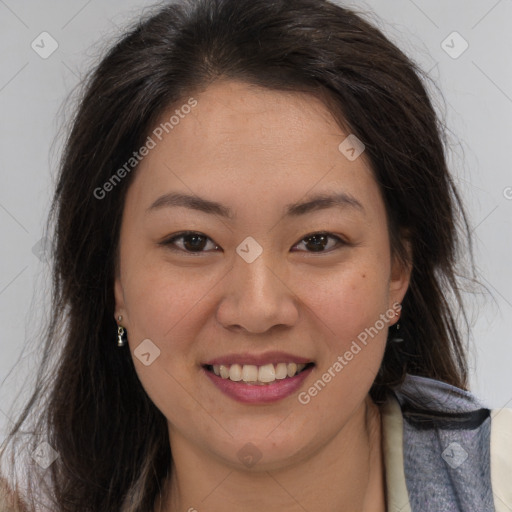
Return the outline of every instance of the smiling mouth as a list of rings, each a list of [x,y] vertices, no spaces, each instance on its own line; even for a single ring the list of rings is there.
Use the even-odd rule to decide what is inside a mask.
[[[223,379],[228,379],[234,382],[256,385],[267,385],[279,380],[291,379],[306,369],[314,366],[314,362],[306,363],[283,363],[259,365],[242,365],[238,364],[226,365],[204,365],[205,369]]]

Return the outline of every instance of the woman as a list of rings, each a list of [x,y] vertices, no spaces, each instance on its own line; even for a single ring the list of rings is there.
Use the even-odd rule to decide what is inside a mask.
[[[323,0],[197,0],[163,7],[124,36],[109,52],[88,81],[65,149],[54,201],[54,312],[44,348],[46,359],[36,392],[12,432],[12,456],[23,470],[25,508],[58,511],[161,511],[280,510],[372,511],[509,510],[512,499],[504,484],[510,476],[510,410],[492,414],[468,392],[465,345],[456,322],[457,308],[462,306],[455,279],[458,242],[470,241],[462,206],[447,169],[442,130],[415,65],[375,28],[351,11]],[[15,442],[33,412],[40,411],[28,449],[23,452]],[[460,220],[466,234],[460,240],[456,227]],[[29,453],[33,463],[22,465],[22,455]]]

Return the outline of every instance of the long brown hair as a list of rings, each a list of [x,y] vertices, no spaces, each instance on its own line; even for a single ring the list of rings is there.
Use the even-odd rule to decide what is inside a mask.
[[[53,313],[45,334],[44,357],[37,387],[11,433],[12,443],[30,417],[35,416],[35,429],[60,456],[45,472],[32,464],[27,482],[41,487],[44,477],[55,511],[149,511],[172,463],[165,417],[150,400],[137,377],[129,351],[117,348],[113,287],[124,198],[136,168],[100,199],[96,193],[145,141],[161,112],[221,78],[241,80],[274,90],[307,92],[323,99],[341,125],[363,141],[386,207],[392,252],[406,264],[405,236],[412,247],[412,276],[400,319],[402,343],[394,342],[391,328],[381,368],[370,394],[379,401],[389,387],[401,383],[406,373],[427,376],[466,389],[467,380],[465,350],[456,315],[464,309],[457,285],[456,263],[459,239],[471,245],[465,214],[445,161],[445,132],[423,83],[429,78],[376,28],[357,13],[324,0],[194,0],[161,7],[122,36],[87,79],[63,154],[49,222],[53,240]]]

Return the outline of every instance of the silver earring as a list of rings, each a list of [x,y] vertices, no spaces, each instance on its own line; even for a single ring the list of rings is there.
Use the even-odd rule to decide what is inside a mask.
[[[118,347],[121,347],[125,345],[126,344],[125,333],[126,332],[124,328],[120,325],[118,325],[118,341],[117,343]],[[120,321],[122,320],[122,316],[119,316],[118,319]]]

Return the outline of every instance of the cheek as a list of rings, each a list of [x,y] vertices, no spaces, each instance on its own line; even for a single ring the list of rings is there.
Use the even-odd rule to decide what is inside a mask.
[[[184,351],[189,348],[193,339],[195,330],[199,328],[200,323],[193,320],[203,308],[204,303],[210,290],[212,290],[223,276],[199,271],[192,268],[173,268],[162,259],[152,264],[148,262],[133,269],[130,276],[124,283],[125,301],[130,327],[130,333],[133,340],[150,339],[161,348],[163,357],[171,348],[174,355],[178,351]]]
[[[199,417],[204,413],[193,398],[197,395],[195,361],[196,353],[194,349],[198,331],[202,327],[196,317],[206,314],[202,300],[214,284],[214,279],[207,276],[191,277],[194,272],[189,269],[172,269],[161,260],[157,263],[141,265],[134,270],[124,287],[127,312],[130,322],[128,337],[136,372],[146,392],[158,409],[168,418],[177,423],[193,414]],[[147,338],[161,351],[150,365],[146,366],[137,357],[136,348]]]
[[[303,283],[302,293],[303,297],[307,297],[307,304],[314,311],[315,315],[325,328],[333,345],[341,349],[348,343],[366,329],[374,324],[387,309],[388,301],[388,276],[380,264],[359,262],[355,265],[344,267],[337,272],[332,271],[324,276],[312,282],[310,278]]]
[[[377,265],[373,265],[368,268],[341,272],[337,277],[323,282],[324,286],[311,289],[311,305],[314,310],[318,328],[322,333],[319,337],[320,343],[318,368],[310,384],[298,397],[299,403],[307,407],[310,414],[314,415],[318,424],[335,425],[342,424],[353,411],[357,408],[368,392],[380,367],[386,343],[389,320],[384,321],[388,297],[387,274]]]

